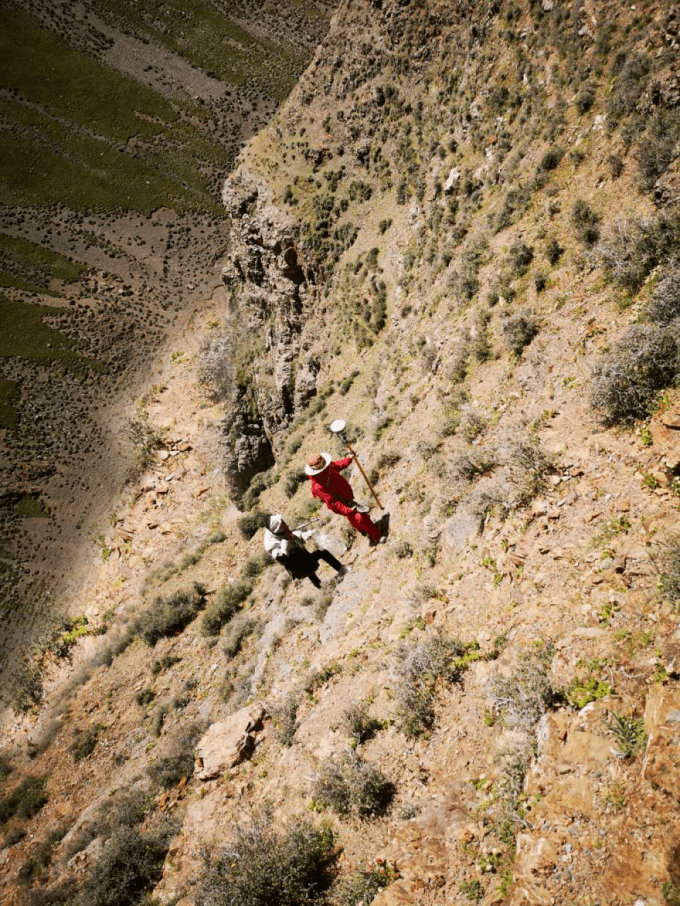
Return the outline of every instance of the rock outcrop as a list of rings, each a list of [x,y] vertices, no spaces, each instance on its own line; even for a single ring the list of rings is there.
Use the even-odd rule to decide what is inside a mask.
[[[314,275],[301,250],[296,223],[292,217],[272,202],[271,190],[260,177],[242,169],[225,182],[222,198],[232,223],[230,259],[222,278],[232,296],[233,306],[228,326],[240,339],[235,352],[236,387],[228,406],[229,413],[222,426],[222,443],[226,450],[226,470],[236,494],[244,493],[255,474],[264,471],[274,463],[275,438],[316,394],[316,379],[320,366],[318,358],[311,353],[303,338],[306,324],[315,295]]]

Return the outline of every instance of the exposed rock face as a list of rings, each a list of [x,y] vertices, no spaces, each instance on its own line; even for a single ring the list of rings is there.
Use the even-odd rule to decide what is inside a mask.
[[[224,183],[223,202],[232,219],[232,246],[229,263],[224,270],[223,279],[231,291],[235,301],[231,324],[242,339],[238,372],[247,367],[249,383],[240,385],[231,402],[231,411],[223,426],[223,443],[227,450],[227,470],[235,492],[242,494],[255,474],[273,466],[273,439],[316,393],[316,379],[320,364],[302,340],[308,311],[314,295],[314,278],[298,243],[297,228],[291,216],[271,203],[271,190],[262,179],[243,169]]]

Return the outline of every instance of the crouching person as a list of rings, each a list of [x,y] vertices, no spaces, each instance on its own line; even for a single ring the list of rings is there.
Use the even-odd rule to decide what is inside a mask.
[[[321,582],[316,573],[319,567],[319,561],[323,560],[333,568],[339,576],[344,576],[347,570],[330,552],[321,549],[311,552],[306,549],[305,542],[314,532],[291,531],[280,513],[270,516],[269,525],[264,534],[264,548],[273,559],[282,564],[294,579],[308,578],[316,588],[321,588]]]

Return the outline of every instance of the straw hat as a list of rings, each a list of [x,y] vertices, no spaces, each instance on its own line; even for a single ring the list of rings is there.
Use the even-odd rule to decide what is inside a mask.
[[[315,455],[310,458],[305,466],[305,474],[308,476],[313,476],[321,473],[329,466],[332,460],[330,454],[323,452]]]

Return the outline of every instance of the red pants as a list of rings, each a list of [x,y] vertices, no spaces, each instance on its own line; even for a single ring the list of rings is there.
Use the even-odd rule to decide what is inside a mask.
[[[346,516],[348,520],[360,533],[368,535],[372,541],[377,541],[381,536],[380,530],[375,525],[370,518],[368,514],[364,513],[353,512]]]

